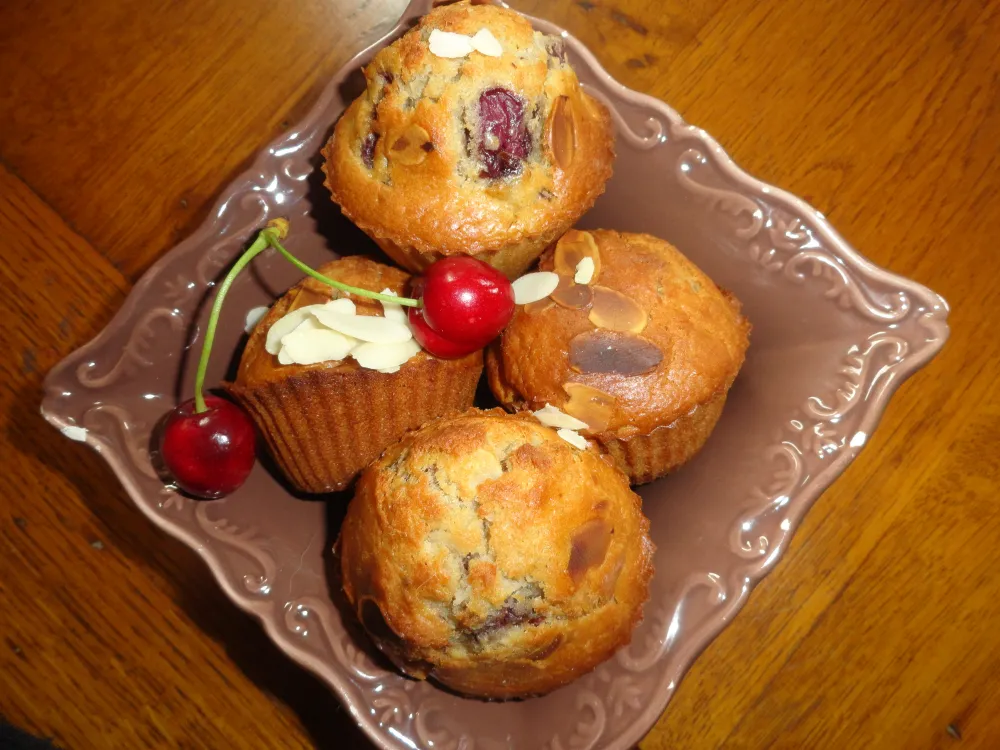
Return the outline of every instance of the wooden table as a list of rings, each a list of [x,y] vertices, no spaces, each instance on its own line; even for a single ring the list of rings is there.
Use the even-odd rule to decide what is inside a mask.
[[[868,448],[809,514],[788,553],[731,626],[700,657],[643,748],[1000,747],[1000,402],[998,398],[1000,230],[1000,1],[726,0],[523,0],[513,5],[549,16],[582,38],[621,82],[667,100],[690,121],[708,129],[749,172],[806,197],[873,261],[932,286],[952,303],[953,337],[941,356],[900,390]],[[0,716],[70,748],[212,747],[219,748],[366,747],[332,694],[277,652],[256,624],[226,601],[193,551],[160,533],[140,515],[97,455],[62,438],[38,417],[39,383],[49,367],[103,327],[144,268],[202,220],[215,194],[264,143],[302,114],[326,79],[359,45],[398,16],[405,0],[95,0],[0,4],[0,229],[3,235],[0,536]]]

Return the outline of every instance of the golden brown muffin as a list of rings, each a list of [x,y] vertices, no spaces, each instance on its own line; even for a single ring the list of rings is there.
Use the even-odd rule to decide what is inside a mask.
[[[265,349],[266,334],[273,324],[293,309],[346,296],[355,302],[358,315],[383,315],[381,302],[343,293],[309,277],[280,298],[252,331],[240,363],[236,382],[225,387],[251,415],[282,471],[297,489],[317,494],[344,489],[368,463],[408,431],[436,417],[471,407],[482,368],[482,352],[451,360],[439,359],[422,350],[391,374],[361,367],[355,360],[329,361],[308,365],[283,365]],[[404,293],[410,279],[407,273],[358,256],[333,261],[318,269],[321,273],[350,285],[379,292],[387,288],[398,294]]]
[[[586,232],[571,230],[541,260],[539,269],[560,274],[560,285],[550,298],[517,308],[511,324],[487,353],[487,370],[491,388],[500,402],[509,409],[538,409],[548,403],[589,424],[583,432],[603,445],[635,483],[647,482],[682,465],[703,446],[720,416],[729,389],[744,360],[750,328],[735,297],[721,289],[669,243],[648,235],[601,230]],[[594,259],[594,277],[586,284],[574,283],[576,268],[584,256]]]
[[[361,475],[338,540],[344,592],[378,646],[405,672],[420,679],[431,677],[460,693],[501,700],[545,693],[586,673],[628,643],[648,594],[653,548],[638,497],[629,488],[626,478],[594,449],[578,450],[528,415],[513,416],[499,410],[475,411],[434,421],[395,444]]]
[[[348,107],[324,151],[327,186],[345,214],[370,236],[398,263],[415,272],[444,256],[467,253],[490,263],[514,279],[593,204],[610,176],[614,154],[610,118],[605,108],[584,92],[566,58],[562,40],[535,32],[526,19],[512,11],[492,5],[474,6],[461,3],[435,9],[396,42],[380,51],[364,70],[368,89]],[[462,58],[444,58],[431,53],[428,40],[433,29],[472,36],[485,27],[503,48],[500,58],[474,52]]]

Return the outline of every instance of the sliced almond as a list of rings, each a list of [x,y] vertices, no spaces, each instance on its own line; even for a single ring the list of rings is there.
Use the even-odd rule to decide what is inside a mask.
[[[434,145],[427,131],[419,125],[412,124],[388,139],[390,145],[387,156],[392,162],[410,166],[422,163],[427,157],[430,152],[434,150]]]
[[[471,39],[471,44],[474,49],[482,54],[493,57],[501,57],[503,50],[499,42],[488,29],[482,27]]]
[[[269,308],[266,306],[261,306],[250,309],[247,313],[245,323],[245,332],[249,334],[256,326],[257,324],[267,312]]]
[[[273,323],[268,330],[265,342],[265,350],[272,355],[277,355],[281,347],[281,339],[295,329],[316,310],[323,309],[326,305],[308,305],[292,311]]]
[[[559,277],[556,273],[543,271],[526,274],[515,280],[512,285],[516,304],[523,305],[543,299],[551,294],[559,284]]]
[[[576,147],[576,116],[571,98],[564,95],[558,97],[553,105],[547,125],[547,139],[550,155],[557,167],[564,170],[568,169],[574,159]]]
[[[306,321],[297,329],[282,339],[282,350],[295,364],[310,365],[328,361],[339,361],[344,359],[358,343],[358,340],[329,329],[318,326],[308,328],[306,324],[314,321]]]
[[[604,431],[613,420],[616,408],[614,397],[588,385],[574,382],[568,382],[563,385],[564,390],[570,398],[563,406],[563,411],[581,420],[587,424],[590,432],[595,433]]]
[[[609,330],[636,333],[641,333],[648,321],[648,316],[645,310],[637,303],[629,297],[615,290],[600,286],[594,286],[594,301],[588,317],[595,326]]]
[[[459,58],[467,56],[474,50],[471,37],[461,34],[433,29],[428,37],[428,43],[431,53],[441,58]]]
[[[597,244],[592,234],[588,232],[571,229],[562,236],[556,246],[553,259],[555,273],[568,276],[575,277],[579,270],[581,261],[585,258],[590,258],[594,264],[592,275],[587,281],[580,281],[574,278],[579,283],[594,283],[600,275],[601,265],[601,255]]]
[[[585,523],[575,531],[571,540],[571,547],[567,571],[575,583],[579,583],[588,570],[601,564],[604,560],[610,547],[613,535],[613,528],[606,519],[596,518]]]
[[[342,334],[356,338],[362,341],[384,344],[403,343],[412,339],[411,329],[403,322],[378,316],[365,316],[351,315],[324,308],[315,309],[311,312],[323,325]]]
[[[585,309],[591,305],[593,300],[593,292],[590,286],[575,283],[571,277],[560,274],[558,288],[550,295],[552,299],[561,306],[571,309]]]
[[[657,346],[646,339],[630,333],[599,329],[578,334],[570,341],[569,362],[571,367],[579,373],[608,373],[629,376],[635,376],[647,373],[655,369],[663,359],[663,354]]]
[[[375,370],[389,370],[400,366],[421,351],[419,344],[413,339],[407,341],[392,343],[361,343],[351,351],[351,355],[362,367]]]
[[[386,302],[388,301],[381,301],[383,309],[383,314],[386,319],[393,320],[406,324],[407,319],[407,315],[402,306],[396,303]],[[390,295],[397,296],[393,289],[385,288],[380,293],[384,295]]]
[[[588,284],[593,280],[595,269],[595,263],[592,257],[585,257],[577,264],[574,277],[574,281],[578,284]]]
[[[356,305],[351,299],[344,297],[346,298],[340,298],[327,302],[324,307],[328,310],[349,315],[356,315]]]
[[[569,415],[550,404],[546,403],[543,408],[533,412],[533,415],[543,424],[549,427],[558,428],[565,428],[571,430],[587,429],[588,425],[584,422]]]
[[[562,428],[557,430],[557,435],[564,440],[580,450],[585,450],[587,447],[587,442],[585,438],[575,431],[570,429]]]

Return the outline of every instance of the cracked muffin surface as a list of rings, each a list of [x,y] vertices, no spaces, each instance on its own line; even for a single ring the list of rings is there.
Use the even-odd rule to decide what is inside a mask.
[[[461,693],[490,698],[512,698],[545,693],[589,671],[629,641],[647,595],[653,549],[639,497],[629,489],[627,479],[595,450],[577,450],[532,417],[474,410],[436,421],[406,436],[363,472],[337,542],[345,594],[376,643],[404,672],[420,678],[431,677]]]
[[[536,32],[521,14],[496,6],[459,3],[435,9],[401,38],[379,52],[365,68],[366,90],[349,106],[324,149],[326,184],[346,215],[374,239],[398,264],[417,272],[441,257],[462,253],[481,258],[513,278],[527,268],[544,249],[591,207],[610,177],[614,153],[610,117],[605,107],[583,91],[567,59],[563,40]],[[487,28],[503,50],[498,58],[476,52],[457,58],[440,57],[430,52],[429,39],[432,30],[473,36]]]

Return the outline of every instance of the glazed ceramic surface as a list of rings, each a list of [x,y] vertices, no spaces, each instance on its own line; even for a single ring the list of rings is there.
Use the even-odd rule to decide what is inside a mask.
[[[582,45],[567,35],[571,60],[588,90],[612,110],[618,159],[608,189],[580,226],[650,233],[668,239],[741,300],[753,327],[751,348],[718,427],[702,453],[679,473],[640,489],[658,550],[650,600],[631,645],[591,674],[544,698],[499,705],[464,699],[392,672],[337,608],[327,576],[329,553],[347,496],[320,501],[295,497],[261,464],[237,493],[222,501],[194,502],[165,487],[150,459],[150,435],[163,414],[191,394],[197,352],[214,284],[256,231],[272,216],[291,219],[290,250],[314,266],[341,254],[378,251],[367,238],[340,216],[322,185],[318,153],[338,116],[360,90],[359,67],[431,5],[426,1],[413,3],[398,26],[347,65],[328,86],[306,119],[263,151],[250,169],[227,188],[200,229],[150,268],[104,333],[55,367],[47,379],[43,414],[68,437],[88,443],[108,461],[142,512],[159,526],[199,552],[229,598],[258,618],[279,649],[329,682],[376,744],[385,748],[574,748],[629,748],[654,724],[692,660],[739,610],[757,581],[777,562],[807,508],[863,448],[895,388],[939,350],[947,337],[947,304],[930,290],[873,265],[851,248],[808,204],[741,172],[708,134],[684,122],[669,106],[616,84]],[[298,272],[269,253],[236,281],[223,312],[207,382],[220,382],[236,365],[248,309],[270,303],[298,278]],[[535,19],[538,29],[566,35],[551,24]]]

